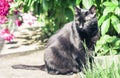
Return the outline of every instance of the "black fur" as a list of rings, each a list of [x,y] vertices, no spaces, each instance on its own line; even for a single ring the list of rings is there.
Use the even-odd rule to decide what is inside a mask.
[[[92,51],[94,51],[94,46],[96,42],[99,38],[99,31],[97,23],[96,13],[96,9],[94,5],[88,10],[82,9],[75,7],[75,14],[74,21],[71,22],[64,25],[62,29],[60,30],[54,35],[49,39],[47,46],[45,50],[44,58],[45,64],[46,65],[40,66],[36,66],[20,65],[16,65],[12,66],[13,68],[18,69],[37,69],[44,70],[51,74],[69,74],[76,73],[82,70],[84,64],[85,66],[86,64],[86,54],[91,54]],[[88,49],[88,51],[87,53],[84,46],[84,42],[85,43]]]

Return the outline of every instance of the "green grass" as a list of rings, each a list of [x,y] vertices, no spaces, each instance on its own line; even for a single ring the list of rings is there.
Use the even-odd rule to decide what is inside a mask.
[[[82,78],[120,78],[120,63],[116,64],[115,62],[109,63],[110,62],[106,62],[105,65],[101,65],[98,63],[94,64],[93,69],[88,68],[86,69],[85,70],[85,77],[79,77]]]

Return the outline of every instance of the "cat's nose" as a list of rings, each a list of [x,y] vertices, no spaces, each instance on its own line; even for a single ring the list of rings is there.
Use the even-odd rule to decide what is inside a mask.
[[[82,23],[78,26],[81,28],[85,27],[84,26],[84,24]]]
[[[84,26],[81,25],[78,27],[82,28]]]

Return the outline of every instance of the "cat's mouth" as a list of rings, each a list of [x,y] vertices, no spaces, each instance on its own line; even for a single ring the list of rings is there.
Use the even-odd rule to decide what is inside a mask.
[[[78,28],[83,29],[84,29],[84,25],[86,24],[82,23],[78,22],[80,21],[75,21],[76,26],[78,26]]]

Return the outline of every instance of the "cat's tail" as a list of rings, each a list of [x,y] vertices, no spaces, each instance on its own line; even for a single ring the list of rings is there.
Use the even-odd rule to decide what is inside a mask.
[[[27,65],[19,64],[17,65],[13,65],[12,68],[15,69],[19,69],[32,70],[39,70],[46,71],[46,69],[45,65],[35,66],[31,65]]]

